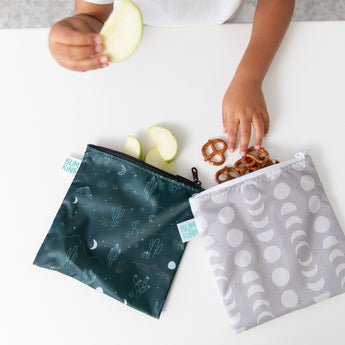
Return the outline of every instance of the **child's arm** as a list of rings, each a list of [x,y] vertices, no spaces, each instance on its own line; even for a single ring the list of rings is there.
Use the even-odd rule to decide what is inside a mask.
[[[75,8],[73,17],[66,18],[54,24],[50,30],[49,39],[49,48],[52,55],[60,65],[66,68],[77,71],[85,71],[105,67],[109,64],[109,58],[105,55],[96,55],[101,53],[104,49],[101,36],[98,34],[113,8],[113,4],[103,5],[99,5],[90,3],[83,0],[75,0]]]
[[[252,124],[255,132],[255,140],[254,144],[257,148],[261,146],[263,137],[267,134],[269,127],[269,117],[261,86],[267,71],[280,44],[289,25],[294,10],[295,0],[258,0],[257,6],[254,18],[251,37],[247,48],[238,67],[231,83],[225,94],[223,102],[223,120],[224,132],[228,133],[228,145],[230,153],[235,150],[238,131],[240,126],[240,154],[245,155],[249,144]]]

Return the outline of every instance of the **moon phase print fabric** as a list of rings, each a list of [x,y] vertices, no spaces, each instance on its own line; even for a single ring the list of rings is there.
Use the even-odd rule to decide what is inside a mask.
[[[345,286],[345,243],[344,236],[330,205],[309,155],[298,154],[296,159],[269,167],[222,184],[190,198],[190,204],[208,256],[227,313],[233,330],[237,333],[296,310],[344,292]]]
[[[79,169],[67,193],[48,233],[34,261],[35,265],[60,272],[76,279],[130,306],[159,319],[159,317],[169,290],[185,248],[179,236],[176,224],[191,218],[192,215],[187,198],[203,189],[182,178],[173,176],[124,154],[89,144]]]

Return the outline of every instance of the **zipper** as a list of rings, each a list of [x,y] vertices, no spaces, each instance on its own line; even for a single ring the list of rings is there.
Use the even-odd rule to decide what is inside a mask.
[[[292,159],[287,161],[275,164],[267,167],[247,174],[236,178],[232,180],[219,184],[204,191],[194,196],[196,199],[200,196],[205,196],[206,194],[210,193],[226,188],[233,187],[234,185],[242,183],[250,179],[252,179],[263,174],[265,174],[272,170],[279,168],[280,168],[293,164],[305,159],[307,155],[303,152],[299,152],[295,154],[295,158]]]
[[[89,144],[88,147],[111,155],[125,160],[140,166],[158,174],[162,175],[170,179],[195,187],[199,189],[201,188],[201,183],[198,178],[198,172],[196,168],[192,167],[192,171],[193,181],[190,180],[182,176],[178,175],[174,175],[158,168],[147,163],[141,160],[135,158],[122,152],[111,149],[105,147]]]

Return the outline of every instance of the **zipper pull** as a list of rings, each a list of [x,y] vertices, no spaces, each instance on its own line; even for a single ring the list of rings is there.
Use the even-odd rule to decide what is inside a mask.
[[[194,167],[191,168],[193,178],[193,182],[197,187],[201,187],[201,181],[199,181],[198,176],[198,170]]]

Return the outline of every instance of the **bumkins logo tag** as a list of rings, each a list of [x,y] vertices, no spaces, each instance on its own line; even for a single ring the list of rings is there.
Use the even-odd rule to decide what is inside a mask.
[[[188,242],[199,234],[195,221],[195,219],[191,219],[182,223],[177,224],[178,229],[179,231],[182,242]]]
[[[61,171],[69,175],[75,175],[79,168],[81,161],[75,158],[71,157],[66,157],[64,162],[61,168]]]

